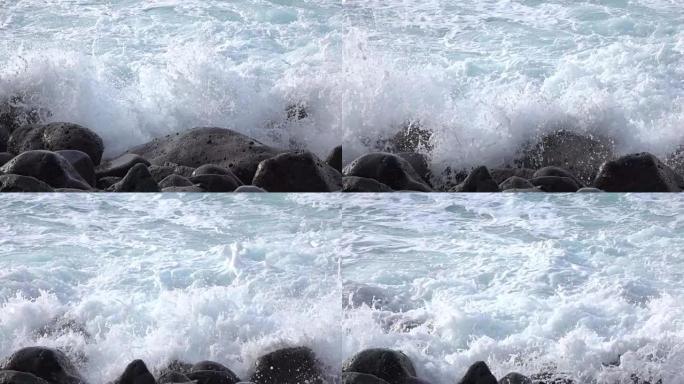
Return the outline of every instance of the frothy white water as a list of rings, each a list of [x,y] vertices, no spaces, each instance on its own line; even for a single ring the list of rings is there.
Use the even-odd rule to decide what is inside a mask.
[[[367,347],[389,347],[405,351],[417,365],[418,374],[436,384],[455,383],[475,360],[485,360],[498,378],[513,370],[528,374],[551,370],[566,373],[579,383],[632,383],[632,373],[652,382],[679,383],[684,381],[681,367],[684,363],[684,231],[684,198],[649,195],[598,195],[594,196],[521,194],[503,197],[494,195],[394,194],[380,198],[375,195],[349,197],[343,203],[344,228],[342,266],[347,307],[343,322],[351,337],[344,340],[346,355]]]
[[[89,195],[71,196],[17,195],[0,200],[3,220],[0,224],[0,361],[19,348],[38,344],[67,349],[89,381],[100,384],[115,379],[132,359],[141,358],[151,367],[159,368],[175,358],[189,362],[210,359],[224,363],[245,380],[257,357],[284,346],[311,346],[330,374],[338,373],[342,359],[339,264],[335,250],[340,236],[339,208],[333,199],[302,195],[270,195],[265,197],[189,195],[125,196]],[[58,326],[49,325],[57,318]]]
[[[0,91],[5,94],[27,94],[27,99],[52,111],[47,120],[70,120],[95,128],[105,139],[109,155],[155,136],[200,125],[217,125],[237,129],[272,144],[303,143],[321,155],[343,140],[347,160],[370,149],[368,144],[394,133],[406,120],[420,120],[425,127],[435,131],[433,159],[436,164],[448,163],[497,165],[522,143],[540,133],[560,127],[613,137],[620,151],[648,150],[662,156],[684,143],[684,85],[684,9],[672,0],[628,1],[546,1],[532,0],[447,2],[402,0],[290,1],[241,0],[232,2],[216,1],[53,1],[48,8],[41,0],[4,1],[0,10]],[[286,120],[284,109],[293,102],[308,105],[309,118],[295,122]]]

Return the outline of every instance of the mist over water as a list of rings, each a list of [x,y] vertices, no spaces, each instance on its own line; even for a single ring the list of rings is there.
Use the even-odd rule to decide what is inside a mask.
[[[0,3],[0,93],[25,95],[27,101],[52,112],[47,121],[66,120],[88,125],[104,137],[109,156],[163,134],[206,124],[233,128],[273,145],[305,146],[322,155],[343,141],[346,161],[371,149],[373,143],[396,132],[406,120],[419,120],[423,126],[434,131],[432,159],[435,164],[496,165],[512,156],[520,144],[546,131],[563,128],[607,136],[615,140],[620,152],[647,150],[663,156],[684,142],[682,99],[684,87],[684,11],[679,3],[666,0],[630,1],[416,1],[408,0],[284,1],[248,0],[232,1],[52,1],[26,0]],[[295,102],[307,105],[308,117],[298,121],[288,120],[284,109]]]

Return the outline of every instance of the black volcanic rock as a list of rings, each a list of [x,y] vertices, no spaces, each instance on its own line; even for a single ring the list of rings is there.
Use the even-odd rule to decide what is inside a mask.
[[[159,187],[163,189],[170,187],[186,187],[195,185],[188,178],[175,174],[171,174],[158,183]]]
[[[54,192],[53,188],[47,184],[33,177],[19,175],[10,174],[6,175],[0,175],[0,192]]]
[[[402,152],[396,154],[399,156],[411,164],[411,165],[416,172],[426,184],[430,185],[431,171],[429,167],[429,163],[426,155],[420,153],[410,152]]]
[[[0,370],[0,384],[49,384],[47,381],[32,374],[24,372],[14,371],[8,370],[4,371]]]
[[[96,172],[98,178],[113,176],[118,177],[124,177],[133,166],[140,163],[149,166],[150,164],[147,160],[138,155],[132,154],[124,154],[116,158],[105,161],[101,165],[97,167]]]
[[[7,174],[14,174],[33,177],[46,183],[55,188],[72,188],[85,190],[89,190],[90,186],[81,176],[75,168],[62,156],[54,152],[43,150],[32,150],[19,154],[0,168],[1,172]]]
[[[483,361],[478,361],[469,367],[466,373],[459,383],[460,384],[498,384],[496,379],[492,373],[487,365]]]
[[[156,384],[156,381],[154,377],[149,371],[145,363],[141,360],[135,360],[127,366],[122,374],[115,382],[115,384]]]
[[[512,176],[499,184],[499,187],[502,191],[512,189],[531,189],[535,186],[526,179],[516,176]]]
[[[327,164],[341,173],[342,171],[342,158],[343,154],[342,150],[342,146],[337,146],[328,155],[325,160],[326,164]]]
[[[230,175],[210,174],[204,174],[191,177],[190,180],[193,184],[198,186],[208,192],[232,192],[240,186],[242,185],[241,180],[231,173]]]
[[[641,153],[630,154],[608,162],[602,165],[598,175],[594,181],[594,186],[607,192],[680,192],[684,187],[684,177],[676,173],[652,154],[643,152]]]
[[[533,178],[535,171],[534,169],[526,168],[503,168],[499,167],[490,169],[490,174],[494,181],[498,184],[500,184],[507,179],[514,176],[529,180],[529,179]]]
[[[196,382],[196,384],[234,384],[240,382],[240,380],[233,372],[228,369],[224,370],[193,370],[187,374],[188,378]]]
[[[569,171],[563,168],[555,166],[549,166],[538,169],[535,173],[532,178],[545,177],[550,176],[561,177],[565,177],[573,179],[578,186],[582,187],[583,183]]]
[[[516,372],[511,372],[499,380],[498,384],[532,384],[532,380],[528,377]]]
[[[362,373],[375,376],[391,384],[404,384],[407,379],[416,376],[416,372],[412,362],[403,352],[387,349],[377,348],[363,350],[344,363],[342,369],[343,372],[353,372]]]
[[[389,186],[385,185],[374,179],[361,177],[351,176],[343,176],[343,183],[342,192],[360,192],[364,193],[373,192],[394,192]]]
[[[317,360],[313,352],[309,348],[303,347],[294,347],[282,349],[276,351],[265,355],[258,359],[251,380],[254,384],[298,384],[302,383],[313,384],[322,384],[325,382]]]
[[[354,372],[344,372],[342,375],[342,384],[389,384],[388,382],[377,377],[372,375],[362,373]]]
[[[546,192],[575,192],[580,189],[580,185],[577,184],[574,179],[566,177],[548,176],[539,177],[529,180],[530,183]]]
[[[58,350],[44,347],[27,347],[17,351],[9,357],[3,369],[10,371],[18,371],[32,374],[53,384],[80,384],[84,383],[83,379],[75,367],[64,353]]]
[[[77,171],[80,175],[90,186],[95,187],[96,185],[96,180],[95,167],[90,156],[82,151],[76,150],[61,150],[55,152],[65,158]]]
[[[93,164],[98,165],[101,160],[104,149],[104,145],[102,139],[94,132],[88,128],[76,124],[70,123],[57,122],[43,125],[29,125],[18,128],[11,134],[8,143],[8,151],[15,154],[19,154],[26,151],[33,150],[47,150],[51,151],[66,150],[78,150],[87,154],[91,157]]]
[[[464,181],[450,190],[452,192],[500,192],[499,186],[496,183],[492,178],[486,166],[481,166],[472,170],[468,175]]]
[[[340,173],[308,151],[295,151],[281,154],[261,162],[255,174],[252,184],[271,192],[328,192],[339,191],[342,186],[342,177]]]
[[[377,152],[364,155],[356,159],[346,166],[343,171],[344,176],[353,176],[373,179],[388,186],[394,190],[407,190],[428,192],[433,190],[430,186],[425,183],[409,162],[397,155],[383,152]]]
[[[159,186],[152,177],[146,165],[141,163],[138,163],[130,169],[126,175],[121,180],[110,187],[109,190],[116,192],[160,192],[160,188]]]

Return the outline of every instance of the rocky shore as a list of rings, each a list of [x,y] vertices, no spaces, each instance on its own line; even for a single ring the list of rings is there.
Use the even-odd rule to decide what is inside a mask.
[[[182,383],[205,384],[324,384],[332,383],[351,384],[430,384],[426,380],[419,378],[411,359],[400,351],[381,348],[374,348],[361,351],[344,362],[341,372],[328,373],[312,350],[306,347],[290,347],[277,350],[262,356],[255,362],[246,377],[240,378],[229,368],[215,361],[203,361],[192,363],[175,360],[158,369],[150,370],[143,360],[135,360],[128,364],[120,375],[108,384],[161,384]],[[0,364],[0,384],[88,384],[73,361],[63,352],[57,349],[42,347],[27,347],[17,351]],[[516,372],[511,372],[497,379],[483,360],[472,364],[462,376],[455,374],[453,382],[459,384],[576,384],[575,380],[565,373],[548,370],[527,376]],[[632,374],[631,379],[634,384],[662,384],[661,381],[651,382]]]

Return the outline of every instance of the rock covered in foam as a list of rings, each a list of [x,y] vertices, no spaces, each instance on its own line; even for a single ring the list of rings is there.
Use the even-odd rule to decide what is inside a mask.
[[[346,166],[343,171],[344,176],[353,176],[373,179],[388,186],[394,190],[407,190],[429,192],[433,189],[424,182],[408,161],[394,154],[382,152],[377,152],[364,155],[356,159]]]
[[[309,348],[303,347],[293,347],[278,350],[267,354],[259,358],[256,363],[254,371],[251,377],[251,381],[256,384],[298,384],[302,383],[315,384],[323,384],[325,381],[320,368],[320,364],[316,358],[315,354]]]
[[[91,189],[89,185],[81,176],[75,168],[62,156],[54,152],[43,150],[31,150],[18,155],[1,167],[0,171],[6,174],[13,174],[33,177],[46,183],[55,188],[71,188],[85,190]]]
[[[261,162],[255,174],[252,184],[271,192],[328,192],[339,191],[342,187],[342,177],[339,172],[308,151],[296,151],[281,154]]]
[[[412,362],[403,352],[381,348],[365,349],[345,362],[342,368],[342,372],[355,372],[375,376],[385,381],[390,384],[404,384],[408,378],[416,377],[416,372]]]
[[[684,177],[679,175],[653,155],[649,153],[643,152],[623,156],[617,159],[607,162],[602,165],[598,175],[594,181],[594,186],[602,190],[609,192],[680,192],[684,187]]]
[[[27,347],[19,350],[10,356],[3,368],[5,370],[29,373],[53,384],[82,384],[84,381],[80,374],[66,355],[62,352],[56,349],[41,347]]]
[[[8,151],[17,154],[31,150],[48,150],[52,151],[65,150],[78,150],[88,154],[95,165],[100,164],[104,148],[103,140],[93,131],[88,128],[72,123],[57,122],[43,125],[29,125],[21,127],[12,132],[8,142]]]

